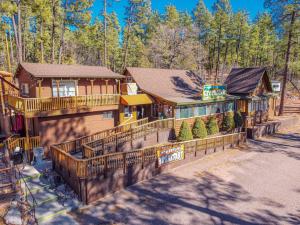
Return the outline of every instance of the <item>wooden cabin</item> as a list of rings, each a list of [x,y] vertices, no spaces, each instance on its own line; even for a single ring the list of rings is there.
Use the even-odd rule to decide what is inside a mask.
[[[132,108],[140,114],[142,109],[153,120],[167,118],[175,118],[180,126],[180,120],[187,120],[192,125],[196,117],[205,117],[214,115],[218,117],[223,115],[223,113],[235,110],[235,102],[237,97],[228,95],[224,86],[220,85],[205,85],[200,75],[188,70],[161,69],[147,68],[140,68],[128,67],[125,71],[126,81],[137,84],[138,92],[148,94],[154,102],[151,104],[140,107]],[[212,96],[205,94],[213,90],[216,95]],[[210,89],[207,92],[206,88]]]
[[[225,82],[227,86],[227,90],[229,94],[237,96],[241,99],[238,100],[237,109],[245,116],[246,120],[245,127],[255,126],[255,124],[266,122],[271,117],[275,116],[276,111],[275,113],[277,95],[273,93],[271,84],[266,68],[236,68],[232,69]]]
[[[21,63],[18,68],[15,75],[16,82],[20,89],[20,97],[8,96],[8,104],[13,113],[13,120],[22,120],[18,125],[22,127],[26,136],[39,136],[41,141],[41,146],[49,146],[52,144],[59,143],[113,127],[118,124],[119,116],[120,88],[121,79],[125,77],[104,67],[96,66],[66,65],[50,64]]]

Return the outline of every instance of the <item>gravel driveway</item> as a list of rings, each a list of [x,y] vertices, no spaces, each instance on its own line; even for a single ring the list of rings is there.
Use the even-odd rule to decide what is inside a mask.
[[[192,224],[296,224],[300,224],[300,128],[296,128],[293,133],[282,133],[270,138],[265,138],[258,141],[252,141],[248,143],[248,148],[228,150],[214,154],[184,166],[175,169],[168,173],[160,175],[150,180],[137,184],[103,199],[94,205],[86,208],[72,215],[81,224]]]

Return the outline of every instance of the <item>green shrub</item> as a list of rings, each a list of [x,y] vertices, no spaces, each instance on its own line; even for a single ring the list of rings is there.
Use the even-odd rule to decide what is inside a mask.
[[[239,128],[243,126],[243,119],[242,115],[240,111],[237,111],[234,116],[235,126],[237,128]]]
[[[207,130],[205,124],[203,120],[199,118],[197,118],[195,122],[192,130],[193,136],[195,138],[206,138],[207,136]]]
[[[211,135],[219,133],[219,129],[217,121],[218,120],[214,117],[210,117],[207,124],[207,131],[208,135]]]
[[[192,132],[190,127],[188,123],[185,121],[183,121],[180,128],[179,134],[177,140],[180,141],[185,141],[192,140],[193,138]]]
[[[233,130],[235,128],[234,113],[232,112],[228,112],[224,117],[222,123],[222,128],[223,130],[228,132]]]

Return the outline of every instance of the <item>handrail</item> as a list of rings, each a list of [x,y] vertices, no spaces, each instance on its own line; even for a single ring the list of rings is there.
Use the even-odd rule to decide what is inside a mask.
[[[157,156],[156,152],[157,148],[171,146],[175,144],[178,145],[184,145],[188,148],[191,145],[201,150],[206,149],[210,147],[214,148],[222,146],[224,147],[227,144],[231,144],[238,143],[246,140],[246,132],[236,133],[226,135],[211,137],[203,139],[196,139],[189,141],[172,143],[170,144],[162,144],[155,146],[148,147],[128,152],[121,152],[108,154],[94,157],[86,159],[79,159],[65,152],[56,146],[51,146],[51,150],[53,162],[58,166],[59,170],[63,170],[68,171],[68,177],[75,176],[81,178],[86,178],[90,176],[105,173],[110,169],[116,169],[125,166],[129,163],[130,165],[140,163],[144,160],[157,160]],[[134,154],[138,154],[138,156],[134,156]]]
[[[35,215],[35,207],[38,205],[36,200],[29,187],[24,176],[21,172],[17,166],[14,168],[16,168],[20,179],[19,178],[20,185],[22,188],[22,183],[20,182],[23,182],[25,186],[24,185],[25,192],[24,194],[26,202],[28,202],[28,196],[27,192],[28,192],[32,200],[32,204],[33,203],[30,208],[31,211],[32,209],[34,220],[35,218],[35,222],[37,222]]]
[[[65,142],[55,145],[67,152],[73,152],[71,151],[77,152],[82,150],[82,146],[86,143],[105,137],[110,136],[116,133],[132,129],[134,127],[139,126],[143,124],[148,123],[148,118],[144,118],[144,119],[139,120],[126,124],[117,126],[113,128],[94,133],[93,134],[81,137],[74,140],[69,141]]]
[[[119,94],[99,94],[97,95],[83,95],[64,97],[59,97],[37,98],[27,98],[19,97],[8,95],[7,100],[8,105],[18,111],[23,113],[38,112],[55,110],[68,109],[86,107],[93,107],[107,105],[115,105],[119,104],[119,100],[120,96]]]
[[[132,129],[126,131],[120,132],[113,134],[110,136],[105,136],[102,138],[83,144],[83,148],[84,152],[83,153],[84,157],[90,157],[100,152],[104,153],[104,149],[105,145],[109,145],[113,143],[117,143],[116,144],[124,142],[123,140],[127,140],[131,141],[138,138],[149,134],[154,132],[155,130],[160,129],[168,128],[170,129],[174,128],[174,118],[167,118],[169,119],[158,120],[143,124],[139,126],[137,126]]]
[[[30,138],[22,137],[17,137],[13,138],[13,137],[10,139],[6,139],[6,142],[7,148],[10,154],[12,154],[12,153],[16,147],[20,147],[26,151],[30,150],[36,147],[40,147],[40,136],[36,136],[34,137],[28,137]]]

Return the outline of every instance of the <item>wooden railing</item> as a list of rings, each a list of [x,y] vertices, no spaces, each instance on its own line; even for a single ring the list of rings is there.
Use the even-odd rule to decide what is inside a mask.
[[[7,96],[7,102],[9,106],[18,111],[25,113],[35,112],[48,111],[65,109],[69,109],[87,107],[93,107],[107,105],[115,105],[119,104],[119,94],[105,94],[103,95],[89,95],[81,96],[63,97],[41,98],[24,98],[20,97],[12,96],[11,95]]]
[[[183,142],[179,142],[172,144],[167,144],[149,147],[133,151],[109,154],[86,159],[78,159],[60,149],[56,146],[51,146],[52,159],[58,172],[62,174],[67,174],[66,180],[71,176],[72,177],[87,178],[96,175],[105,175],[110,172],[116,171],[118,169],[122,168],[125,172],[128,166],[130,166],[141,163],[142,167],[147,163],[152,162],[156,162],[157,158],[157,151],[162,148],[171,147],[174,145],[184,145],[185,154],[190,153],[196,154],[201,151],[206,151],[209,149],[215,149],[221,147],[225,148],[225,146],[230,145],[238,144],[246,141],[246,133],[242,133],[237,133],[220,136],[205,138],[207,139],[199,139]]]
[[[32,150],[33,148],[40,147],[40,136],[37,136],[33,137],[28,137],[30,138],[22,137],[12,137],[6,140],[7,149],[8,149],[10,154],[12,154],[12,153],[16,147],[19,147],[26,151]]]
[[[127,131],[119,132],[109,136],[104,136],[104,137],[85,144],[83,144],[83,156],[88,158],[93,157],[104,154],[115,152],[117,151],[118,145],[123,144],[126,142],[130,142],[132,147],[133,140],[137,139],[158,131],[161,129],[174,129],[174,119],[172,118],[167,119],[159,120],[137,126]],[[111,145],[116,146],[111,150]]]
[[[148,123],[148,118],[144,118],[144,119],[139,120],[126,124],[115,127],[111,129],[104,130],[90,135],[86,136],[70,141],[66,142],[56,145],[57,147],[67,153],[75,153],[81,151],[82,151],[82,146],[87,143],[104,138],[104,137],[108,137],[117,133],[124,132],[125,132],[136,127]]]

